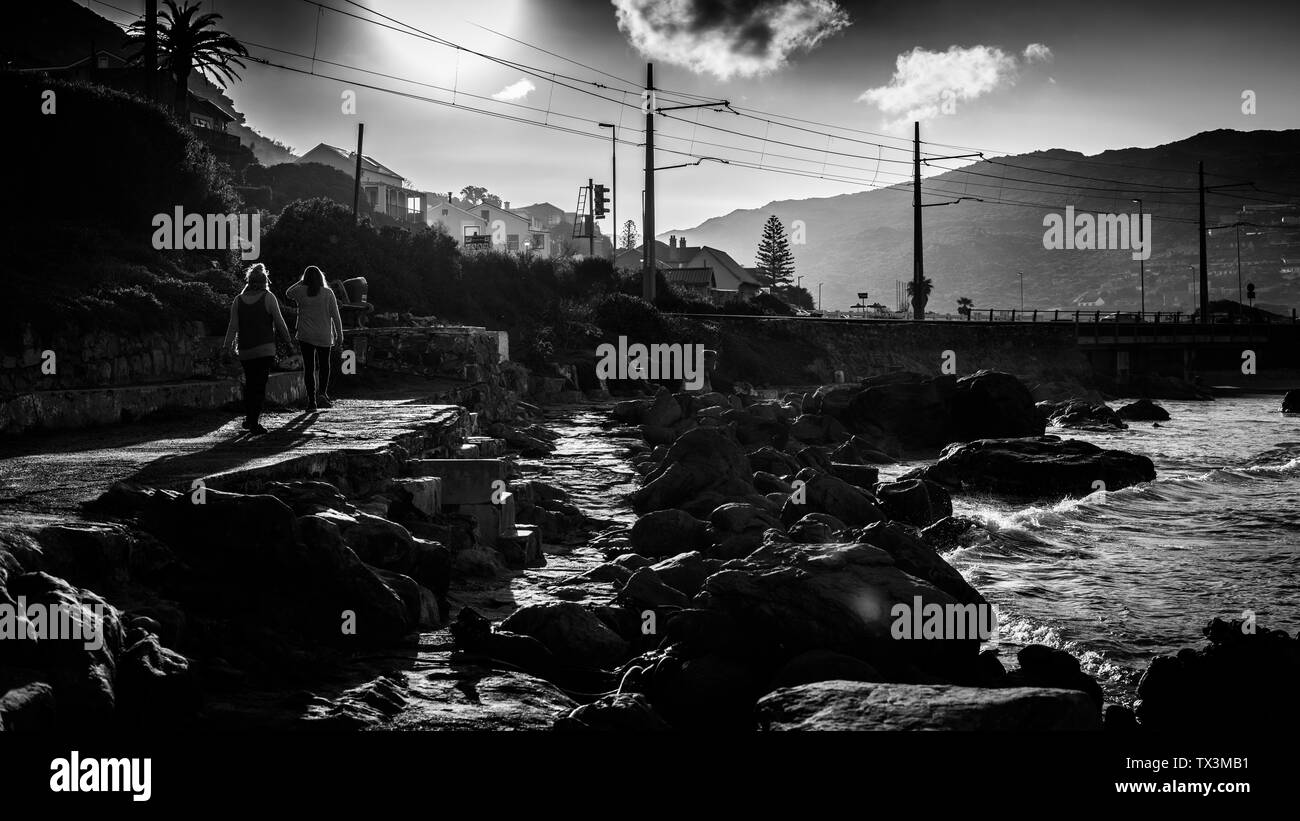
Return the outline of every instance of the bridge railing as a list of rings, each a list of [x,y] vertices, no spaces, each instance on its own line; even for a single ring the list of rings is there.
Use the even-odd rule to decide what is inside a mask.
[[[975,308],[961,313],[958,317],[970,321],[1005,322],[1069,322],[1077,324],[1130,324],[1139,323],[1175,325],[1180,324],[1202,324],[1199,312],[1152,312],[1088,310]],[[1210,324],[1261,324],[1261,320],[1248,318],[1225,312],[1210,313]],[[1297,319],[1294,310],[1292,318],[1273,320],[1282,323],[1296,323]]]

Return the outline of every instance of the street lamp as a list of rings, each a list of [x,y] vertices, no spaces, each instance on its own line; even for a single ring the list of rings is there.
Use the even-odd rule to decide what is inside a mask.
[[[615,123],[598,123],[598,127],[611,129],[611,216],[613,229],[611,233],[612,237],[612,257],[617,258],[617,246],[619,227],[617,220],[616,160],[617,128]]]
[[[1020,310],[1023,315],[1024,309],[1024,294],[1023,281],[1024,271],[1018,271],[1019,278],[1020,282]]]
[[[1198,275],[1198,271],[1197,266],[1189,264],[1187,266],[1192,273],[1193,283],[1195,283]],[[1201,317],[1201,323],[1206,321],[1205,317]],[[1193,292],[1195,296],[1195,291],[1193,288]],[[1199,300],[1198,300],[1196,304],[1199,304]],[[1195,312],[1192,314],[1195,315]]]
[[[1140,257],[1139,261],[1140,269],[1140,304],[1139,321],[1143,321],[1145,312],[1144,262]],[[1143,200],[1140,198],[1135,198],[1130,201],[1139,205],[1139,218],[1138,225],[1140,230],[1143,224]],[[1143,240],[1150,240],[1144,237]]]
[[[818,293],[817,306],[819,311],[823,310],[822,309],[822,305],[821,290],[823,283],[819,282],[817,288],[818,286]]]

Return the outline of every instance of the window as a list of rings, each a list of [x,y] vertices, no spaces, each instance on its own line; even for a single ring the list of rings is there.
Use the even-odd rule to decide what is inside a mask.
[[[448,216],[448,209],[444,208],[442,209],[441,210],[441,215],[445,217],[446,216]]]
[[[481,218],[485,221],[490,221],[490,211],[487,209],[483,209],[481,212]]]
[[[506,247],[508,252],[517,252],[520,250],[519,239],[519,235],[515,234],[507,235]]]

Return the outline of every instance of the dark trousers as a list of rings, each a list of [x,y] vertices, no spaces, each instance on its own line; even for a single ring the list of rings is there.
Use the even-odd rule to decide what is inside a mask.
[[[245,376],[244,399],[247,420],[252,423],[258,422],[265,400],[265,394],[271,368],[274,362],[274,357],[262,357],[241,361]]]
[[[327,396],[331,376],[330,355],[333,348],[326,346],[318,346],[299,341],[303,361],[304,377],[308,401],[313,402],[317,396]],[[316,388],[319,373],[319,392]]]

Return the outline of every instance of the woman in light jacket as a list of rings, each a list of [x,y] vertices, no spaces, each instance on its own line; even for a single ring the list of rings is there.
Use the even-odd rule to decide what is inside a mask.
[[[323,273],[317,266],[308,266],[304,271],[301,279],[286,291],[286,297],[295,301],[298,306],[297,339],[302,353],[308,412],[331,407],[332,401],[328,394],[331,371],[331,351],[334,344],[342,342],[342,321],[337,299],[332,289],[326,286]]]
[[[265,391],[276,352],[276,330],[290,344],[292,339],[275,296],[269,289],[269,278],[265,267],[259,262],[246,269],[244,290],[232,301],[228,326],[222,350],[237,354],[245,374],[244,398],[245,406],[245,418],[242,427],[254,434],[263,434],[268,431],[259,422],[265,399]]]

